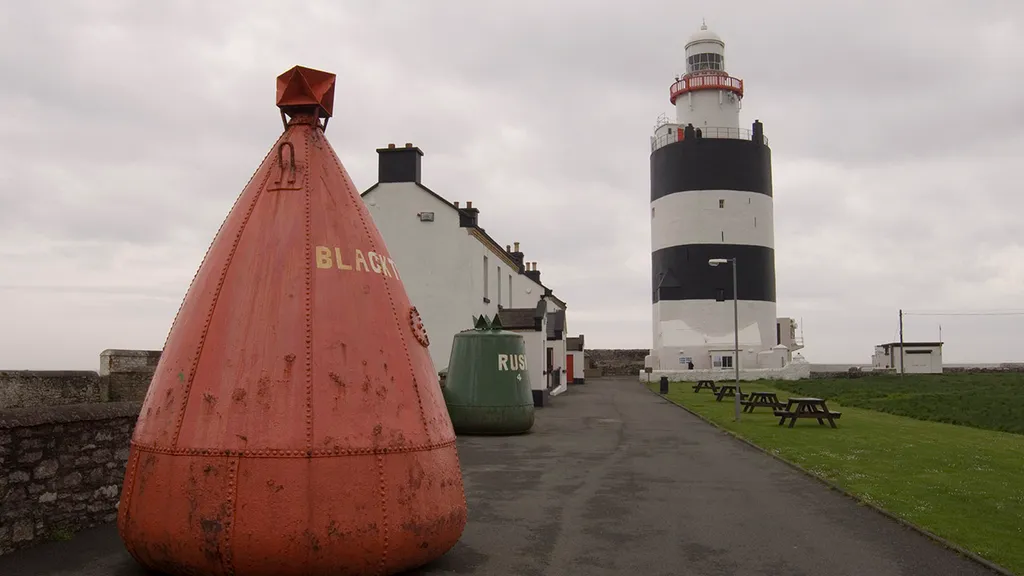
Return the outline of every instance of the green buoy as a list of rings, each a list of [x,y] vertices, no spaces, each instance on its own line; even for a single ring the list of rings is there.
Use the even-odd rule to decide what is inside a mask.
[[[475,328],[457,333],[454,338],[446,379],[442,390],[454,429],[457,434],[506,435],[526,433],[532,428],[534,421],[534,406],[528,372],[525,343],[522,335],[503,330],[497,314],[491,322],[484,316],[474,319]]]

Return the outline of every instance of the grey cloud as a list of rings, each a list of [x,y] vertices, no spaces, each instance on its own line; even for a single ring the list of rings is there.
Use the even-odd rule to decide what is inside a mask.
[[[442,0],[428,3],[310,2],[300,4],[237,1],[212,3],[67,2],[18,4],[1,27],[0,74],[11,80],[0,87],[0,105],[15,112],[0,118],[0,258],[5,298],[0,317],[28,327],[21,341],[0,340],[0,366],[75,367],[108,346],[159,347],[183,293],[224,216],[280,131],[274,99],[274,77],[296,63],[338,73],[335,114],[326,133],[360,191],[376,181],[376,147],[410,141],[424,148],[424,183],[450,200],[475,201],[484,227],[503,245],[519,240],[545,280],[579,317],[568,321],[593,346],[645,347],[650,339],[649,134],[659,113],[671,116],[667,87],[683,67],[683,43],[703,17],[726,40],[728,69],[748,82],[741,122],[764,120],[774,157],[779,313],[805,318],[811,361],[856,361],[868,358],[871,344],[890,337],[896,308],[925,305],[944,309],[1007,305],[1020,296],[1011,287],[1023,272],[1012,256],[1021,249],[1017,164],[1024,147],[1024,65],[1019,2],[999,1],[928,6],[909,0],[841,5],[791,1],[707,6],[705,15],[670,2],[522,2],[498,5]],[[1013,350],[968,342],[966,323],[950,332],[948,358],[1013,357]],[[47,334],[39,322],[73,325],[65,342],[67,365],[41,365]],[[991,320],[992,329],[1011,336],[1015,324]],[[924,319],[913,329],[930,334]]]

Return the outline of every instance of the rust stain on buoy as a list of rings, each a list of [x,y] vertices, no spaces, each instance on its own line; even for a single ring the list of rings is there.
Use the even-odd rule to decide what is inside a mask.
[[[309,576],[335,574],[392,574],[427,563],[445,554],[460,538],[466,522],[466,505],[454,434],[428,351],[426,331],[410,302],[381,236],[324,133],[333,109],[335,75],[297,66],[277,78],[277,102],[285,129],[230,211],[212,243],[174,320],[133,436],[118,516],[118,528],[128,551],[143,566],[169,574]]]

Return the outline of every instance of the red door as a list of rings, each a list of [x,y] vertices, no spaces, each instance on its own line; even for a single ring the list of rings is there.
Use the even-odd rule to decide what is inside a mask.
[[[573,362],[574,358],[572,354],[567,354],[566,359],[566,370],[567,374],[566,378],[566,382],[570,384],[573,383],[574,367]]]

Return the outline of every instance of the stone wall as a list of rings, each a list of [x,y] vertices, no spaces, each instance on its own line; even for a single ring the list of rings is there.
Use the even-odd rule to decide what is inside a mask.
[[[140,401],[144,399],[162,351],[136,350],[105,350],[100,356],[100,377],[106,380],[106,385],[109,391],[109,400],[114,402],[125,401]]]
[[[586,378],[605,376],[632,376],[644,369],[644,359],[651,352],[646,349],[587,349],[584,354],[587,368],[600,373],[592,375],[587,373]]]
[[[143,401],[160,356],[161,351],[106,350],[101,353],[99,371],[0,371],[0,410],[5,409],[67,405],[102,402]]]
[[[107,400],[107,390],[104,383],[96,372],[86,371],[40,371],[20,370],[18,371],[0,371],[0,409],[6,409],[102,402]]]
[[[0,493],[0,554],[27,547],[41,541],[66,537],[75,531],[114,521],[127,459],[130,438],[141,406],[139,402],[98,403],[45,407],[34,407],[0,410]]]
[[[0,555],[50,539],[66,537],[79,530],[114,521],[129,450],[130,440],[139,411],[160,356],[160,351],[105,350],[101,355],[100,371],[0,371]]]

